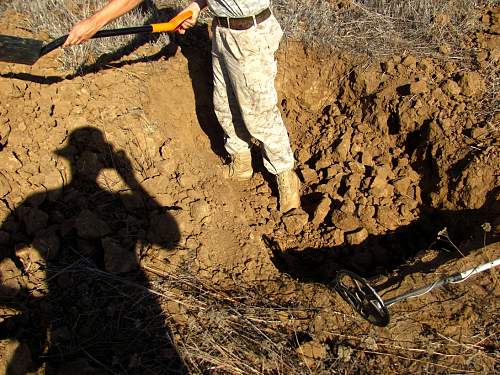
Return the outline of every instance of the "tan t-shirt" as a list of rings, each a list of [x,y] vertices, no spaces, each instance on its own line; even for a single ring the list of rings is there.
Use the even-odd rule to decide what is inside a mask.
[[[250,16],[255,15],[259,13],[270,6],[270,0],[250,0],[246,1],[240,0],[208,0],[208,6],[211,12],[215,15],[221,17],[225,17],[238,18]]]

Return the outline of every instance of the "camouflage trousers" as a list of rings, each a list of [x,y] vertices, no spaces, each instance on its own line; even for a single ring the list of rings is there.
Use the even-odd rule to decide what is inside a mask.
[[[287,132],[277,105],[278,99],[274,83],[277,72],[277,65],[274,55],[279,46],[283,33],[275,17],[271,15],[267,20],[247,30],[233,30],[213,25],[212,54],[214,81],[214,110],[225,133],[225,148],[230,155],[249,152],[252,137],[258,140],[261,145],[265,168],[274,174],[293,169],[294,161]]]

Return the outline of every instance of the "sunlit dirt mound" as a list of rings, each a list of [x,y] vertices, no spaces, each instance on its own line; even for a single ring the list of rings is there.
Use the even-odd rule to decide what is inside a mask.
[[[362,320],[332,289],[334,277],[343,268],[369,278],[388,298],[498,257],[499,204],[498,110],[492,111],[488,101],[498,75],[498,10],[488,11],[473,42],[478,51],[474,64],[406,54],[375,62],[366,57],[311,51],[292,41],[280,48],[277,82],[281,110],[288,128],[302,185],[302,208],[283,215],[278,212],[275,182],[263,169],[258,143],[252,150],[257,174],[250,182],[230,183],[222,178],[219,167],[224,161],[223,137],[213,112],[209,36],[205,25],[186,37],[175,37],[171,45],[160,52],[146,45],[117,61],[68,76],[57,69],[56,54],[47,56],[31,67],[0,63],[0,280],[1,368],[7,374],[172,373],[189,371],[195,373],[378,373],[420,371],[493,373],[497,362],[498,279],[494,270],[390,308],[393,315],[389,328],[377,328]],[[19,34],[12,17],[0,20],[1,33]],[[269,248],[261,238],[270,238],[276,246]]]

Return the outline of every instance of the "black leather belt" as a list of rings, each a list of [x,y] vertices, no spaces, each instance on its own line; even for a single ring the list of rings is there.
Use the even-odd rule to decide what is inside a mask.
[[[231,29],[238,30],[245,30],[264,21],[270,17],[272,13],[268,7],[265,10],[254,16],[239,18],[219,17],[215,17],[215,21],[218,26]]]

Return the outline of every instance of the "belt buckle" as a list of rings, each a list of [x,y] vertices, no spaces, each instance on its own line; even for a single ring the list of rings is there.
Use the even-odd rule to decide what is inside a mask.
[[[229,17],[216,17],[217,25],[220,27],[229,28]]]

